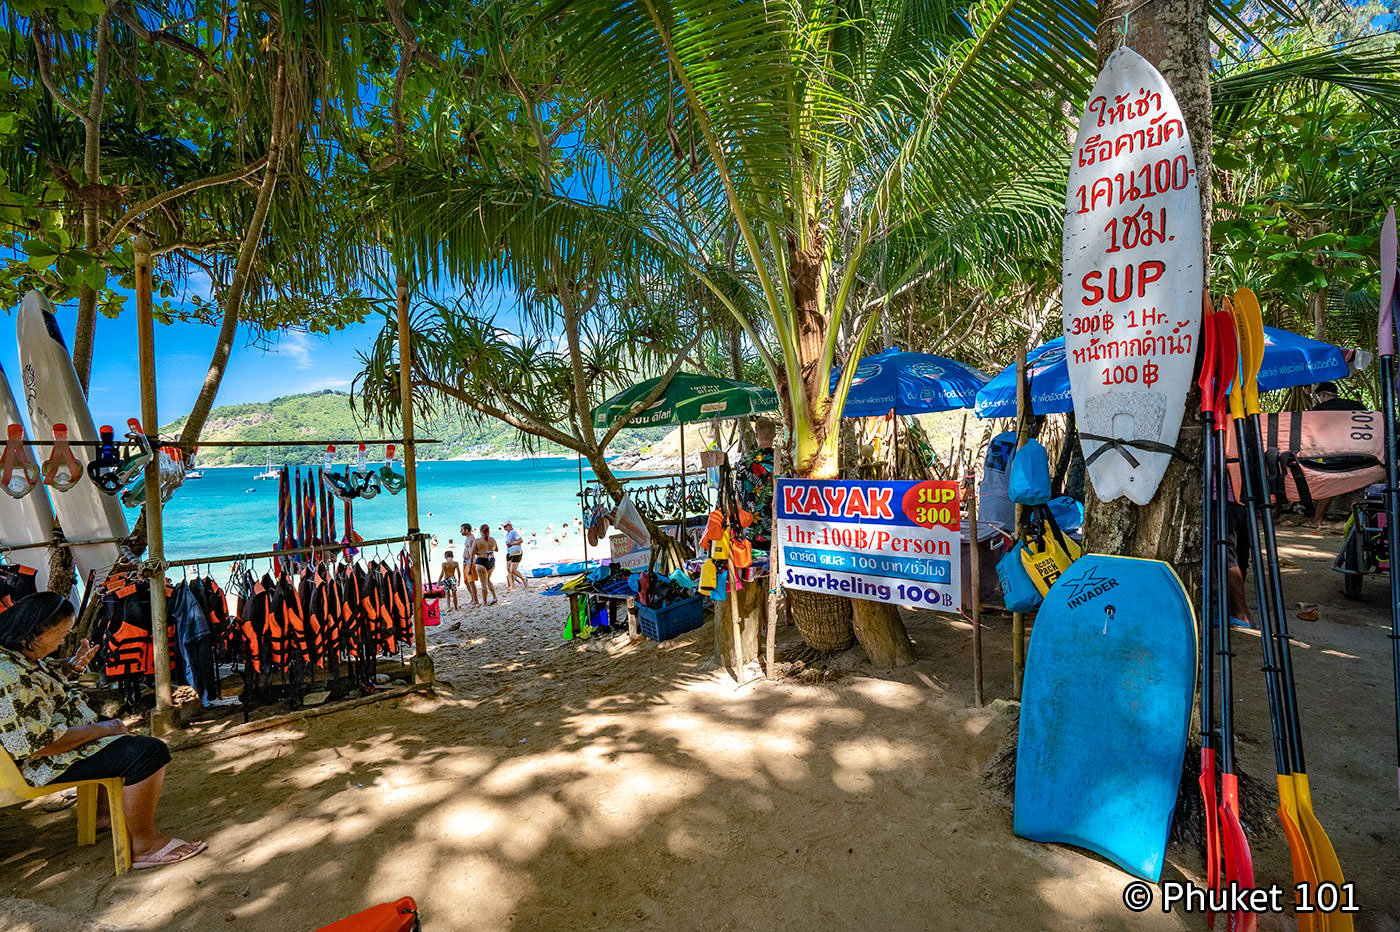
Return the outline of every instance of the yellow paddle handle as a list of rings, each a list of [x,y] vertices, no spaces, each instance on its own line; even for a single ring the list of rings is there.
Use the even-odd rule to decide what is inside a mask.
[[[1232,380],[1230,386],[1228,398],[1228,404],[1231,417],[1236,419],[1244,417],[1245,411],[1241,383],[1241,372],[1246,353],[1243,336],[1238,325],[1238,316],[1231,300],[1228,296],[1222,299],[1222,312],[1230,314],[1236,321],[1237,352],[1236,363],[1236,370],[1231,376]]]
[[[1264,343],[1261,307],[1256,296],[1249,288],[1240,288],[1234,294],[1234,309],[1243,360],[1244,407],[1247,414],[1254,415],[1260,412],[1258,383],[1257,378],[1262,362]]]

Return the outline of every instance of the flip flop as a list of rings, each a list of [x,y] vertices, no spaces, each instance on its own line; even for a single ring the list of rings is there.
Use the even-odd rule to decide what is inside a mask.
[[[173,837],[166,845],[157,851],[140,858],[134,858],[131,865],[133,870],[151,869],[165,866],[189,859],[201,853],[207,849],[207,843],[201,841],[189,842]],[[175,854],[183,848],[187,851],[182,854]]]

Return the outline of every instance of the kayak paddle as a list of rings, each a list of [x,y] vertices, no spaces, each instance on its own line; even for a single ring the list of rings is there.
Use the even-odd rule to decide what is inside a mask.
[[[1214,457],[1214,514],[1212,518],[1215,580],[1213,613],[1220,661],[1218,739],[1220,775],[1219,823],[1224,864],[1222,885],[1228,888],[1232,883],[1242,890],[1255,887],[1252,854],[1239,817],[1238,779],[1234,762],[1233,701],[1233,660],[1228,589],[1228,528],[1227,503],[1230,498],[1229,474],[1227,469],[1224,432],[1228,418],[1226,397],[1237,370],[1238,351],[1235,324],[1231,313],[1223,311],[1210,316],[1214,327],[1217,374],[1213,404],[1213,422],[1216,435],[1210,452]],[[1253,932],[1257,925],[1257,917],[1253,912],[1241,911],[1231,914],[1230,929],[1234,932]]]
[[[1204,437],[1202,467],[1202,507],[1200,669],[1199,680],[1200,707],[1201,770],[1198,780],[1202,796],[1205,837],[1206,885],[1208,890],[1220,889],[1223,856],[1219,826],[1216,768],[1217,734],[1214,727],[1212,631],[1216,603],[1215,541],[1218,531],[1215,523],[1214,414],[1218,368],[1215,327],[1209,292],[1207,288],[1202,295],[1201,359],[1198,380]],[[1213,929],[1215,916],[1210,912],[1206,920]]]
[[[1281,797],[1286,786],[1292,797],[1295,820],[1302,833],[1318,881],[1332,883],[1340,890],[1345,879],[1331,841],[1314,813],[1304,756],[1291,658],[1291,643],[1278,563],[1278,550],[1263,458],[1263,443],[1260,429],[1256,363],[1252,380],[1244,384],[1244,399],[1249,423],[1248,434],[1253,444],[1253,469],[1258,481],[1256,491],[1260,499],[1264,538],[1269,560],[1261,563],[1257,577],[1267,574],[1273,626],[1261,633],[1261,639],[1272,637],[1276,643],[1277,681],[1291,755],[1289,769],[1290,779],[1279,779]],[[1262,313],[1256,296],[1248,289],[1238,289],[1235,295],[1237,322],[1243,321],[1247,330],[1244,340],[1250,344],[1250,353],[1262,359],[1263,347]],[[1319,913],[1316,927],[1331,932],[1350,932],[1354,925],[1349,913],[1335,912]]]
[[[1295,883],[1316,884],[1316,874],[1307,845],[1298,823],[1296,799],[1291,778],[1290,732],[1287,727],[1273,642],[1273,607],[1270,590],[1264,578],[1268,556],[1263,551],[1258,522],[1261,489],[1254,461],[1256,457],[1246,417],[1246,386],[1254,386],[1253,405],[1257,411],[1257,375],[1262,359],[1262,330],[1258,339],[1253,338],[1246,317],[1226,299],[1225,305],[1235,318],[1238,346],[1237,378],[1230,392],[1229,407],[1236,431],[1241,483],[1241,500],[1248,510],[1248,534],[1255,563],[1254,584],[1261,631],[1261,641],[1280,802],[1278,813],[1288,844]],[[1296,915],[1299,932],[1314,932],[1317,928],[1312,913],[1300,913]]]
[[[1395,210],[1392,206],[1388,212],[1383,225],[1380,243],[1381,290],[1379,308],[1378,350],[1380,355],[1380,376],[1386,462],[1386,499],[1388,550],[1390,557],[1390,584],[1397,747],[1397,790],[1400,791],[1400,568],[1395,564],[1396,555],[1400,553],[1400,477],[1397,473],[1396,402],[1394,358],[1395,346],[1395,310],[1400,301],[1400,291],[1397,287],[1397,232]]]

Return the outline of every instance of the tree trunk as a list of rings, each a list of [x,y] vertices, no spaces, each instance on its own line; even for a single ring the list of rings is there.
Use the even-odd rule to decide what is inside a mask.
[[[287,82],[284,57],[278,64],[272,111],[272,126],[269,138],[267,161],[252,215],[242,243],[232,279],[223,300],[224,314],[220,332],[203,384],[182,431],[181,443],[188,446],[196,444],[213,406],[230,357],[245,294],[252,275],[252,266],[261,237],[278,177],[281,156],[289,121],[287,113]],[[145,425],[148,432],[158,429],[158,425]]]
[[[742,671],[747,663],[760,659],[760,630],[765,619],[766,587],[756,582],[746,585],[723,602],[716,603],[713,622],[721,636],[717,637],[720,665],[734,671],[739,682],[743,679]]]
[[[852,622],[855,636],[869,657],[873,666],[882,669],[890,669],[911,664],[915,661],[913,645],[909,638],[896,605],[860,599],[852,599]]]
[[[1207,258],[1210,253],[1212,151],[1209,38],[1204,0],[1159,0],[1147,10],[1137,10],[1135,0],[1100,0],[1099,53],[1100,68],[1114,49],[1125,43],[1154,64],[1170,85],[1183,111],[1194,148],[1202,205],[1204,251]],[[1172,563],[1194,589],[1197,582],[1201,536],[1198,472],[1179,460],[1173,460],[1153,501],[1141,508],[1124,499],[1109,503],[1098,500],[1091,487],[1086,490],[1085,546],[1087,551],[1158,559]],[[1203,440],[1193,418],[1187,417],[1176,447],[1189,462],[1199,461]],[[1185,405],[1190,413],[1198,390],[1193,387]]]
[[[100,207],[99,196],[102,116],[106,89],[108,52],[110,43],[110,13],[104,11],[97,20],[94,71],[86,119],[84,123],[83,234],[84,247],[91,256],[100,254]],[[97,291],[84,281],[79,290],[79,307],[73,342],[73,362],[82,391],[88,395],[95,334]]]

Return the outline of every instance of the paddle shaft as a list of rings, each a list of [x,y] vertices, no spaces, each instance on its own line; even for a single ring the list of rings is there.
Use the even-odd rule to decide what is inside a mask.
[[[1216,574],[1213,611],[1217,626],[1215,634],[1218,640],[1219,674],[1219,708],[1218,735],[1219,759],[1222,773],[1234,773],[1233,709],[1233,678],[1228,586],[1228,552],[1230,545],[1228,534],[1228,503],[1230,496],[1229,475],[1226,466],[1225,441],[1222,425],[1216,428],[1217,432],[1211,451],[1214,461],[1215,494],[1212,506],[1215,510],[1213,521],[1216,535],[1211,544],[1216,549],[1215,570]]]
[[[1248,431],[1254,444],[1253,467],[1256,473],[1264,540],[1269,558],[1266,565],[1260,567],[1262,576],[1266,570],[1269,595],[1274,612],[1272,633],[1276,643],[1275,658],[1278,665],[1279,693],[1282,700],[1290,750],[1290,773],[1301,774],[1306,773],[1291,659],[1291,640],[1288,629],[1287,610],[1283,599],[1273,512],[1263,454],[1263,444],[1258,413],[1250,413]]]
[[[1209,409],[1203,412],[1204,450],[1202,464],[1202,506],[1203,536],[1201,553],[1202,589],[1200,698],[1201,734],[1202,749],[1206,750],[1217,746],[1215,729],[1212,684],[1213,677],[1212,638],[1212,626],[1215,622],[1216,592],[1219,583],[1215,568],[1218,557],[1216,541],[1221,528],[1216,522],[1214,460],[1214,416]]]
[[[1397,464],[1396,409],[1394,359],[1392,355],[1380,356],[1380,374],[1386,465],[1387,536],[1390,561],[1389,577],[1392,621],[1391,635],[1395,700],[1397,756],[1397,789],[1400,790],[1400,568],[1397,564],[1397,558],[1400,554],[1400,468]]]
[[[1282,774],[1290,773],[1291,752],[1288,746],[1288,732],[1283,716],[1282,701],[1272,639],[1271,598],[1264,577],[1262,543],[1258,523],[1258,512],[1255,487],[1256,483],[1248,440],[1248,425],[1245,418],[1235,417],[1235,424],[1240,465],[1242,500],[1248,512],[1248,530],[1251,552],[1255,559],[1254,583],[1261,630],[1261,643],[1277,773]]]

